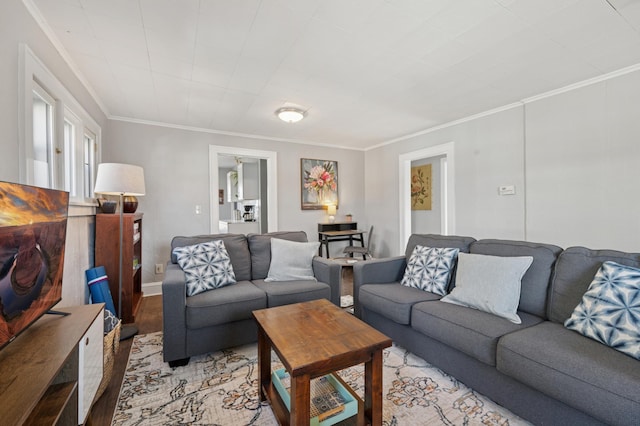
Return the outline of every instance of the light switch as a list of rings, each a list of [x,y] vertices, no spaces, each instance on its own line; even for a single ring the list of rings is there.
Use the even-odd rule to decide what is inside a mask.
[[[515,185],[500,185],[498,189],[499,195],[503,196],[504,195],[515,195]]]
[[[196,205],[195,208],[195,214],[197,215],[201,214],[201,207],[200,205]]]

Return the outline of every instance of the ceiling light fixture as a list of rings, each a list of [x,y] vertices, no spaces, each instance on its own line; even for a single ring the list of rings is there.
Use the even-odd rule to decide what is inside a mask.
[[[275,111],[276,116],[281,120],[288,123],[295,123],[301,120],[305,117],[305,112],[299,109],[290,107],[284,107],[279,109]]]

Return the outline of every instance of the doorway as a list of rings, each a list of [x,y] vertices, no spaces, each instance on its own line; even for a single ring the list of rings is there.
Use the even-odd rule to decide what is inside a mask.
[[[277,197],[277,153],[272,151],[265,151],[222,146],[210,145],[209,154],[210,175],[209,179],[210,183],[210,225],[211,233],[220,233],[219,189],[226,186],[226,182],[220,182],[220,156],[227,157],[239,157],[259,161],[265,171],[261,179],[266,180],[266,185],[261,185],[263,196],[266,200],[266,214],[263,220],[266,220],[267,224],[266,231],[271,232],[278,230]]]
[[[412,215],[410,190],[411,186],[411,171],[412,163],[416,164],[431,161],[437,161],[439,171],[438,176],[439,186],[438,191],[433,191],[440,193],[439,201],[440,209],[440,234],[445,235],[453,234],[455,230],[455,213],[454,156],[454,142],[440,145],[400,155],[399,160],[399,203],[400,207],[399,218],[400,230],[399,234],[400,238],[399,244],[400,250],[404,248],[414,228],[413,223],[414,215]]]

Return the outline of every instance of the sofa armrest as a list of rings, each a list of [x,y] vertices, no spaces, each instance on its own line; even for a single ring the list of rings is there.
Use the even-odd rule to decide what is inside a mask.
[[[405,256],[397,256],[395,257],[369,260],[355,263],[353,267],[353,280],[354,314],[359,317],[361,316],[360,311],[360,307],[358,301],[359,288],[365,284],[377,284],[398,282],[402,279],[406,266],[406,260]]]
[[[340,307],[341,285],[341,266],[335,262],[320,256],[314,256],[312,265],[315,278],[319,281],[328,284],[331,289],[331,302]]]
[[[163,353],[165,362],[182,359],[187,357],[186,338],[186,287],[185,274],[179,265],[168,262],[166,268],[162,286],[163,320]]]

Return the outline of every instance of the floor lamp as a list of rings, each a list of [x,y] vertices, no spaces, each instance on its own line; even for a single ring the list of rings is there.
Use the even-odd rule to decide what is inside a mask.
[[[98,167],[96,182],[94,191],[96,194],[115,195],[119,196],[119,260],[118,293],[118,316],[122,319],[122,294],[123,260],[123,200],[124,196],[141,196],[145,195],[145,190],[144,173],[142,167],[127,164],[113,163],[101,163]],[[123,324],[121,328],[121,336],[120,340],[124,340],[133,337],[138,331],[137,327],[133,324]]]

